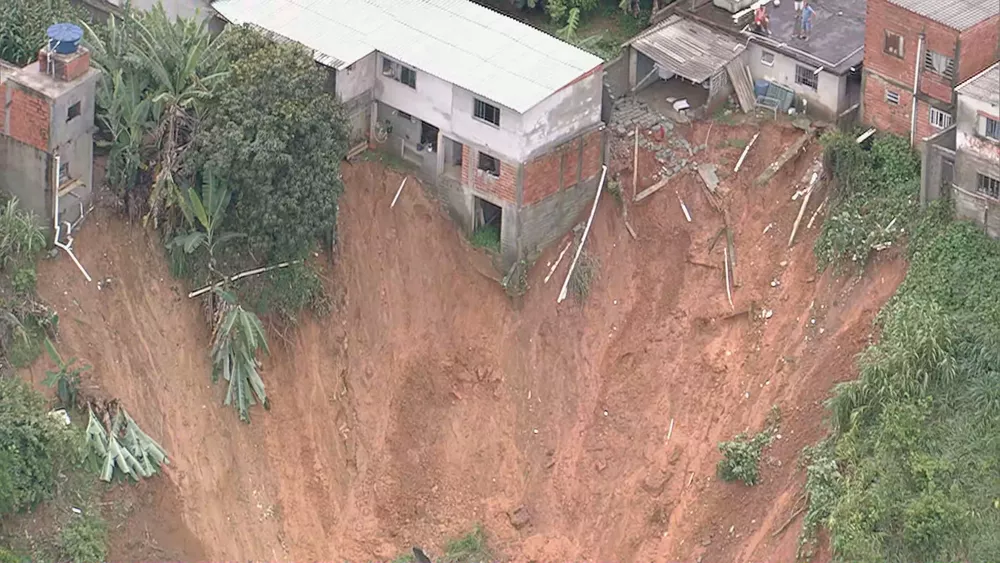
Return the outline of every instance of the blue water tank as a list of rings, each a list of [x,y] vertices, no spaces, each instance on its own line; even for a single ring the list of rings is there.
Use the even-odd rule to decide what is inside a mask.
[[[58,23],[50,26],[47,30],[47,36],[49,39],[49,48],[59,54],[70,54],[75,53],[83,36],[83,31],[81,27],[70,23]]]
[[[766,80],[760,79],[756,79],[754,85],[754,92],[757,97],[765,96],[767,92],[770,82]]]

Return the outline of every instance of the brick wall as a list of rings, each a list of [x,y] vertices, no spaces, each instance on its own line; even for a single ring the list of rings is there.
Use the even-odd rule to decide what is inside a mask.
[[[866,71],[865,84],[863,95],[864,121],[881,130],[908,137],[910,128],[910,110],[912,106],[912,98],[911,91],[889,82],[885,80],[879,75]],[[886,101],[886,91],[891,91],[897,93],[899,97],[899,105],[892,105]]]
[[[522,203],[526,206],[536,203],[560,191],[574,186],[580,182],[591,178],[600,171],[602,131],[596,130],[572,140],[533,160],[525,165]],[[580,163],[582,144],[582,166]]]
[[[6,92],[6,85],[0,82],[0,134],[5,134],[6,130],[5,129],[6,105],[7,101]]]
[[[980,73],[1000,58],[1000,14],[973,26],[961,33],[958,84]]]
[[[49,101],[25,92],[17,87],[10,86],[10,105],[9,110],[10,122],[7,126],[8,134],[17,140],[44,151],[48,150],[49,139],[50,111]]]
[[[463,144],[463,154],[462,177],[464,185],[470,185],[481,192],[493,195],[506,202],[516,203],[517,165],[500,160],[500,174],[498,178],[478,169],[479,151]]]
[[[88,50],[80,46],[76,52],[68,55],[52,54],[53,64],[53,72],[55,77],[63,81],[71,81],[86,74],[90,66],[90,55]],[[48,71],[48,61],[49,55],[46,49],[42,48],[38,54],[38,60],[39,70],[44,73]]]
[[[867,4],[864,63],[867,70],[881,75],[912,89],[920,32],[925,34],[924,49],[936,52],[951,57],[955,56],[956,43],[959,37],[958,32],[939,23],[892,4],[885,0],[870,0]],[[930,72],[922,72],[921,91],[946,102],[951,103],[950,82]],[[884,51],[886,30],[904,37],[903,58],[893,56]]]

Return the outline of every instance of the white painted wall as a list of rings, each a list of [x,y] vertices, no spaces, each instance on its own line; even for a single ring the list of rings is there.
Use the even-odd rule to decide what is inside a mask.
[[[768,49],[752,41],[747,49],[749,68],[754,79],[765,79],[792,89],[797,96],[807,100],[810,112],[817,110],[831,117],[846,109],[847,85],[846,76],[840,76],[824,71],[818,74],[817,90],[796,83],[795,79],[796,65],[808,66],[779,52]],[[773,53],[774,57],[772,66],[762,63],[762,56],[765,51]]]
[[[569,137],[574,133],[597,123],[601,120],[601,110],[603,73],[596,72],[555,93],[525,113],[523,117],[523,136],[522,149],[526,155],[554,141]]]
[[[1000,116],[1000,106],[964,95],[958,95],[956,131],[956,151],[971,153],[977,157],[987,161],[996,166],[996,172],[1000,175],[1000,143],[989,140],[979,134],[979,111],[994,117]]]
[[[416,89],[381,74],[383,55],[378,54],[375,62],[374,83],[374,98],[384,103],[434,125],[446,136],[474,146],[508,162],[521,162],[534,150],[597,123],[600,119],[602,79],[604,73],[598,72],[552,95],[524,115],[439,78],[416,69]],[[474,101],[477,97],[501,110],[499,127],[474,117]],[[341,74],[337,75],[337,91],[341,92]]]
[[[373,52],[347,68],[336,72],[336,95],[339,100],[346,102],[375,87],[376,67],[378,57],[377,53]]]

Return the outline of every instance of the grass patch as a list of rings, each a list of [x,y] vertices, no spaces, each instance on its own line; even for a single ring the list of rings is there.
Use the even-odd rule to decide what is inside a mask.
[[[501,249],[501,232],[498,226],[490,224],[481,226],[474,231],[470,237],[470,242],[473,247],[486,249],[492,252],[499,253]]]
[[[94,563],[106,561],[108,535],[107,526],[99,511],[92,509],[82,510],[82,514],[73,514],[69,522],[63,527],[59,537],[59,550],[63,559],[77,563]]]
[[[569,287],[569,291],[576,297],[579,302],[584,302],[589,295],[593,283],[595,282],[599,275],[600,264],[596,257],[592,256],[584,249],[580,254],[577,264],[570,278]]]
[[[730,138],[719,142],[716,147],[721,149],[730,148],[744,149],[747,145],[749,141],[742,139],[736,139]]]
[[[616,180],[611,180],[606,183],[605,189],[613,198],[619,206],[623,206],[623,202],[622,187],[620,181]]]
[[[775,405],[769,414],[763,430],[753,435],[741,433],[734,437],[733,441],[724,441],[719,443],[718,448],[723,457],[717,464],[717,473],[720,479],[728,482],[738,480],[749,486],[754,486],[759,480],[759,464],[763,450],[773,442],[780,420],[780,412]]]
[[[444,556],[439,559],[440,563],[480,563],[487,562],[493,559],[493,554],[488,544],[488,539],[482,526],[477,524],[472,531],[465,535],[450,541],[446,544]]]

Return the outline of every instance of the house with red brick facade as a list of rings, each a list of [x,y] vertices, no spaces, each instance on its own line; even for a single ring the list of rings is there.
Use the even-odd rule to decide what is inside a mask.
[[[316,0],[306,3],[294,0],[217,0],[211,6],[230,23],[254,25],[278,40],[295,41],[313,51],[315,60],[329,70],[332,87],[349,117],[353,144],[373,143],[415,165],[427,186],[469,234],[481,229],[498,233],[503,270],[565,234],[592,200],[604,163],[605,126],[602,119],[603,61],[579,48],[469,0]]]
[[[999,59],[1000,3],[996,0],[867,0],[867,7],[863,83],[862,120],[877,128],[910,138],[915,145],[951,126],[955,119],[956,101],[955,87],[986,69]]]

